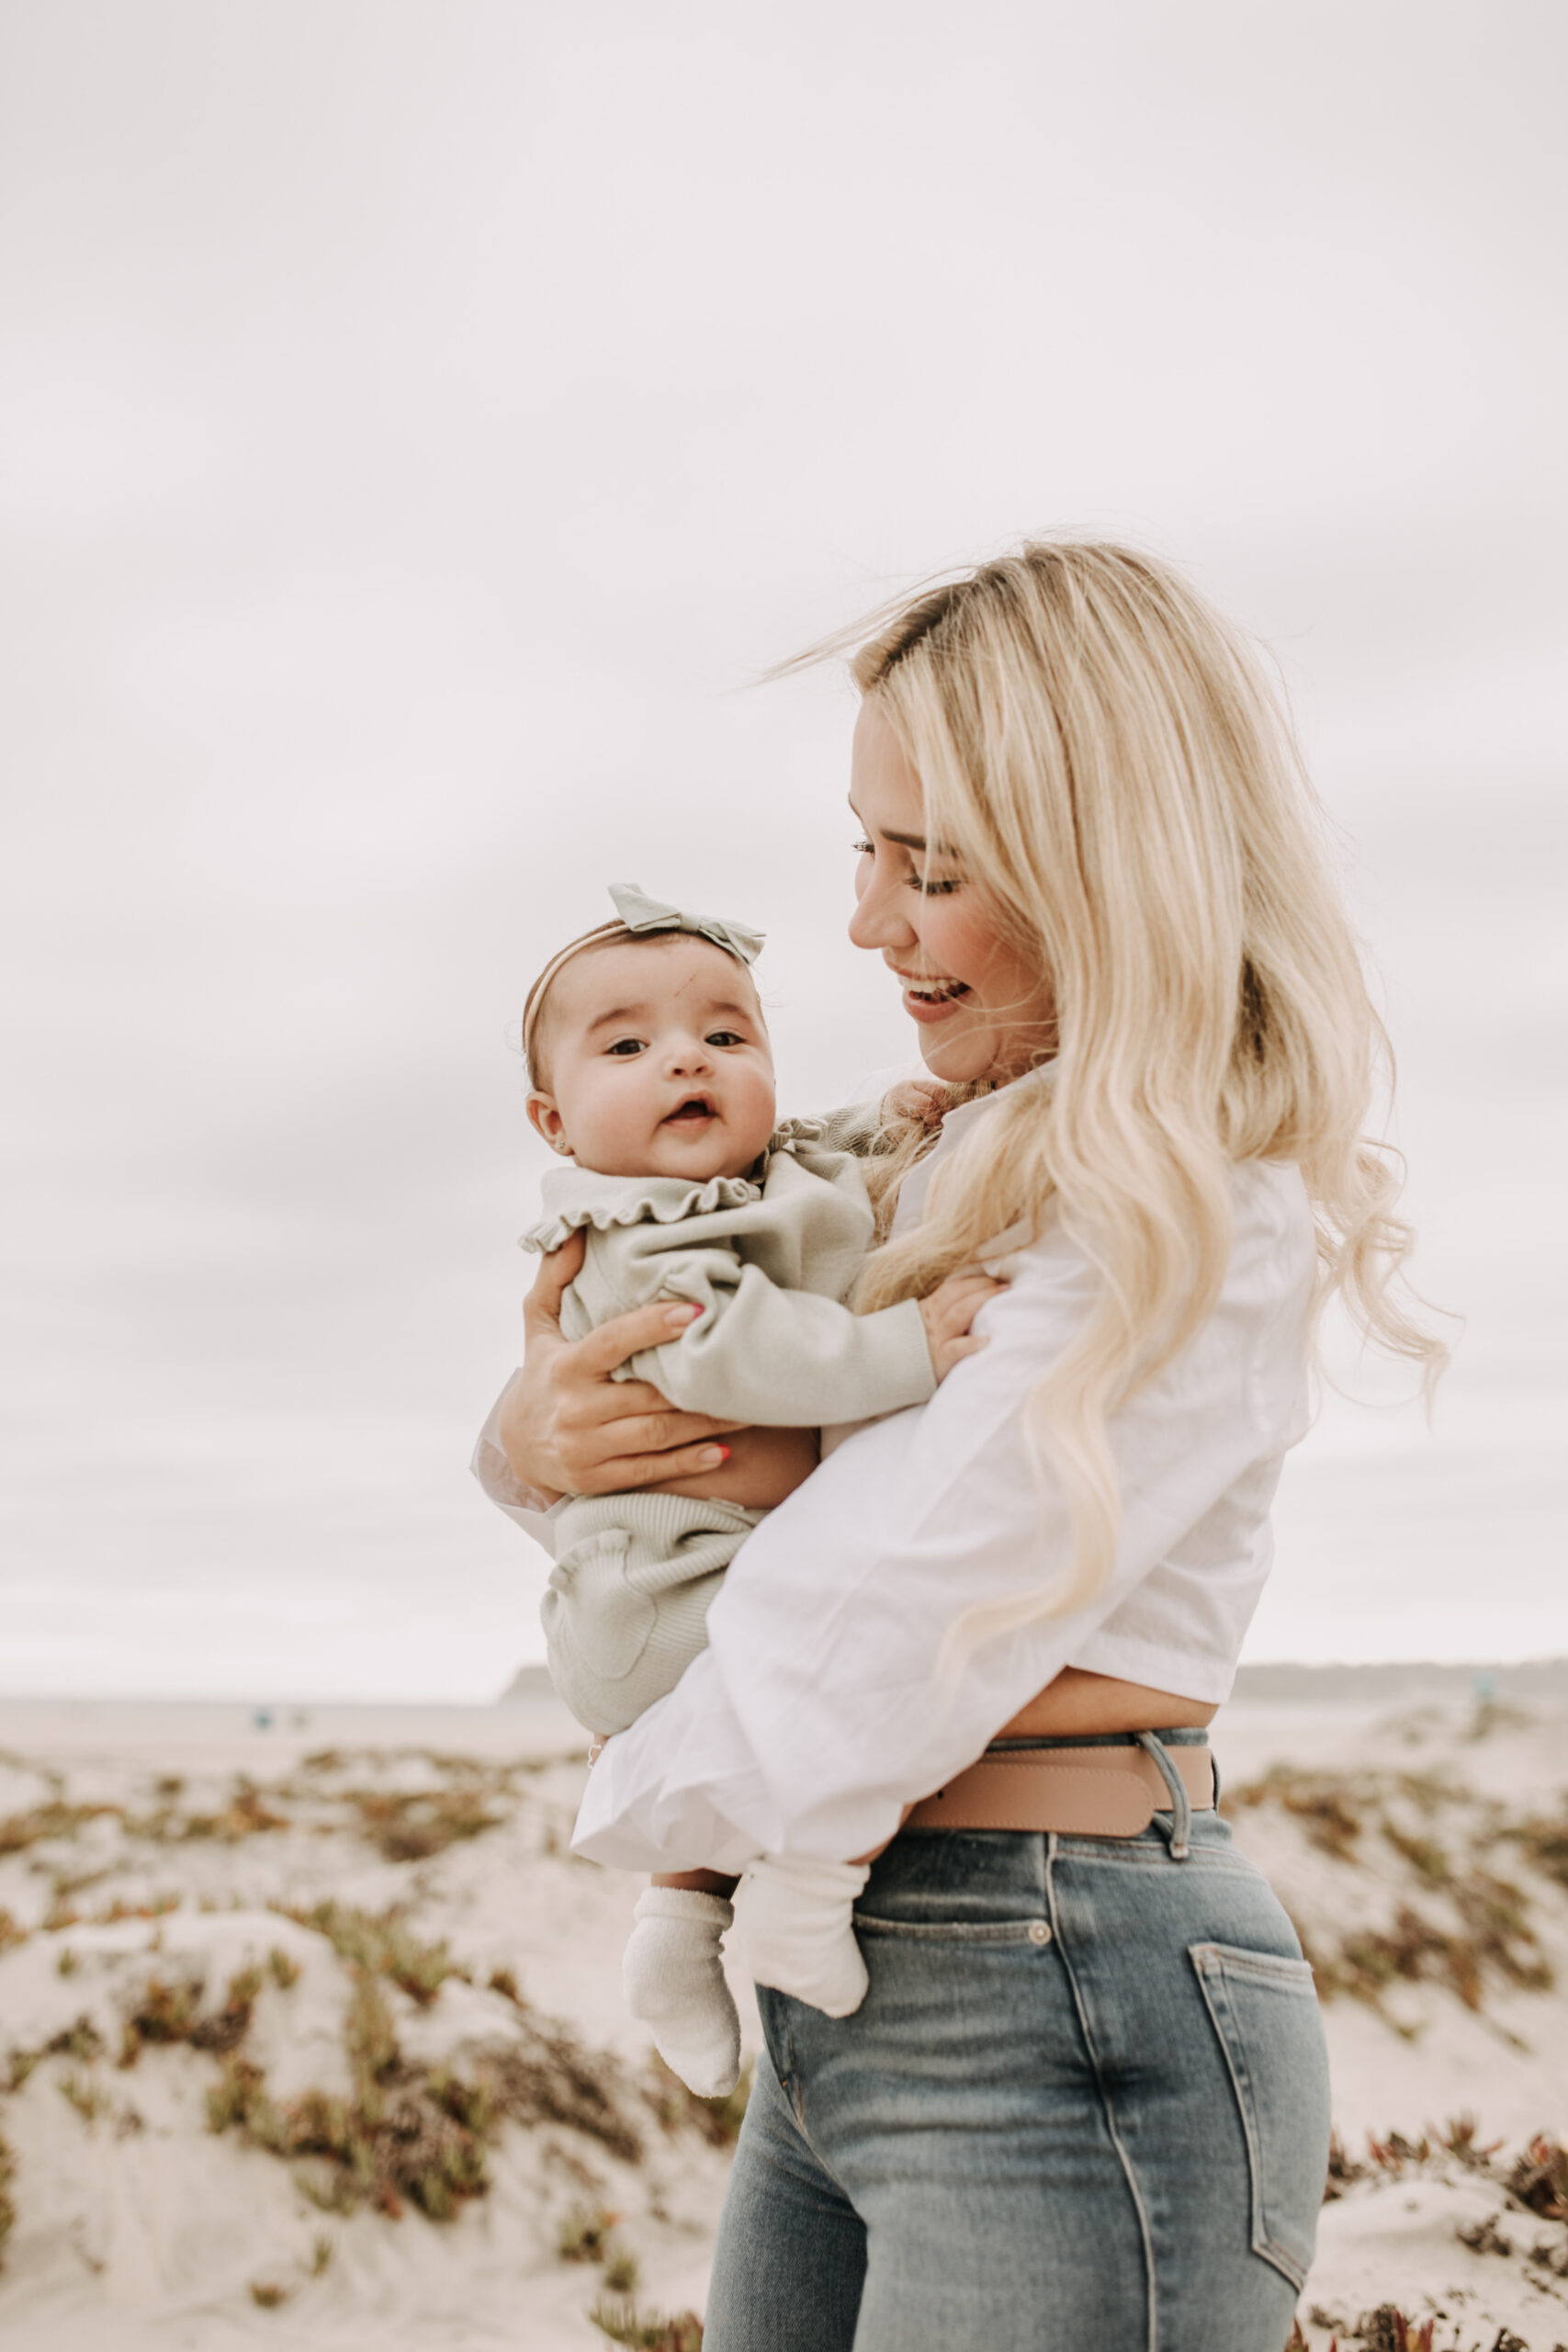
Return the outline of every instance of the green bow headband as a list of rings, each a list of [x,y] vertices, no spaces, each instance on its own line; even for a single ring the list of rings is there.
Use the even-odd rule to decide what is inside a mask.
[[[681,910],[652,899],[633,884],[610,885],[609,894],[625,928],[639,935],[676,930],[703,937],[750,966],[764,944],[764,934],[730,922]]]

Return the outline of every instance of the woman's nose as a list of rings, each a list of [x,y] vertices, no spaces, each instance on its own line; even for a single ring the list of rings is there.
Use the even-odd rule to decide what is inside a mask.
[[[909,920],[908,910],[898,897],[900,883],[891,875],[880,878],[873,870],[862,884],[849,926],[849,940],[858,947],[872,949],[911,946],[919,937]]]

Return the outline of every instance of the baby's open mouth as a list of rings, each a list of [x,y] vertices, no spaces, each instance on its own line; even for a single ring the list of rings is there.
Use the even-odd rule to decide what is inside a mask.
[[[666,1125],[693,1124],[710,1119],[716,1114],[711,1098],[702,1095],[694,1095],[687,1098],[661,1123]]]

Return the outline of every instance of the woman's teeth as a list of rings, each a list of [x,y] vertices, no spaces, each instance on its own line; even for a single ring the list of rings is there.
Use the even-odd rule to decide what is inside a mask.
[[[968,984],[954,982],[919,988],[912,982],[906,984],[908,993],[919,1001],[932,1004],[951,1001],[969,993]]]

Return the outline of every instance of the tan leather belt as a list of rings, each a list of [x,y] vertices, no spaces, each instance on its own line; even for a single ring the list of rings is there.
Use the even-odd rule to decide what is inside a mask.
[[[1156,1810],[1170,1810],[1171,1794],[1155,1761],[1141,1747],[1129,1745],[987,1754],[916,1805],[906,1818],[904,1829],[1008,1830],[1131,1838],[1147,1829]],[[1194,1810],[1213,1809],[1214,1801],[1213,1762],[1207,1746],[1172,1745],[1165,1751],[1185,1786]]]

